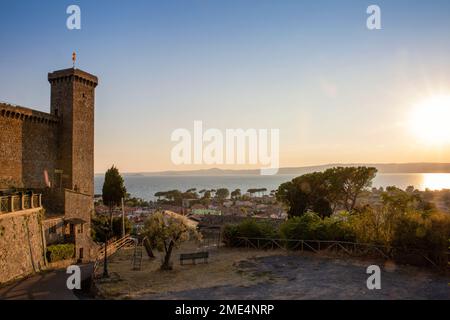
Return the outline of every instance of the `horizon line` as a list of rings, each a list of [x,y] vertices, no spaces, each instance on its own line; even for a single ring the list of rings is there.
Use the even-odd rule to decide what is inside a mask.
[[[389,165],[446,165],[450,166],[450,162],[379,162],[373,163],[357,162],[352,163],[330,163],[310,165],[298,166],[293,166],[279,167],[278,170],[289,169],[300,169],[317,167],[338,166],[353,166],[357,165],[359,166],[363,165],[366,166]],[[235,169],[224,169],[216,167],[211,168],[195,169],[185,169],[175,170],[171,169],[158,171],[123,171],[122,174],[153,174],[176,173],[184,173],[204,171],[232,171],[238,172],[247,171],[259,171],[261,168]],[[95,172],[94,175],[101,175],[106,172]]]

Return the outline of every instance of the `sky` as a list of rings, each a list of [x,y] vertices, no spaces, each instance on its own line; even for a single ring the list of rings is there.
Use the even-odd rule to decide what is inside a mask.
[[[202,120],[204,128],[233,129],[280,129],[280,166],[285,167],[337,163],[444,162],[450,162],[450,138],[438,144],[422,140],[409,121],[416,105],[438,95],[450,95],[450,2],[446,0],[423,1],[401,0],[380,1],[320,0],[253,0],[83,1],[10,1],[0,0],[0,100],[48,112],[51,95],[46,73],[71,66],[71,53],[77,51],[77,67],[98,76],[100,83],[96,90],[95,137],[95,172],[101,173],[114,164],[123,172],[199,169],[214,167],[237,169],[256,167],[252,165],[175,165],[171,160],[171,151],[175,144],[170,138],[173,131],[179,128],[193,130],[194,120]],[[381,30],[368,30],[366,7],[376,3],[381,9]],[[81,30],[68,30],[66,8],[73,3],[81,8]],[[444,126],[439,133],[450,137],[449,129]],[[423,126],[432,129],[433,123]]]

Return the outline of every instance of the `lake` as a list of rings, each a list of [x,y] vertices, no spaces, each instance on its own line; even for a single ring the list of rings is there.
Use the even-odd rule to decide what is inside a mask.
[[[278,188],[281,183],[289,181],[298,175],[287,175],[262,176],[256,175],[233,175],[211,176],[124,176],[127,191],[133,196],[148,200],[155,200],[154,194],[159,191],[165,191],[177,189],[183,191],[192,188],[197,188],[198,191],[202,189],[211,189],[226,188],[231,191],[238,188],[244,192],[251,188],[266,188],[270,191]],[[411,185],[420,190],[428,189],[433,190],[450,189],[450,174],[430,173],[416,173],[406,174],[403,173],[399,174],[377,174],[373,184],[374,187],[384,187],[394,185],[403,189]],[[104,176],[95,176],[95,193],[100,195],[104,179]]]

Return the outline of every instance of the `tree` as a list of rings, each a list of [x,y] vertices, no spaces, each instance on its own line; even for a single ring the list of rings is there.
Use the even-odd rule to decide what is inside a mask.
[[[122,236],[122,219],[121,217],[117,217],[113,219],[113,236],[120,237]],[[132,228],[132,224],[131,223],[127,217],[126,216],[124,220],[125,228],[125,234],[129,234]]]
[[[450,190],[446,190],[442,191],[443,193],[442,199],[444,203],[447,207],[450,207]]]
[[[344,206],[348,211],[352,211],[355,207],[358,196],[360,195],[362,191],[371,186],[372,182],[376,175],[377,169],[373,167],[339,167],[335,169],[335,173],[338,175],[339,179],[338,179],[341,184],[344,197]]]
[[[165,196],[165,192],[164,192],[158,191],[160,192],[157,192],[153,195],[158,198],[158,201],[161,201],[161,197],[164,197]]]
[[[198,199],[199,197],[196,191],[196,188],[193,188],[189,189],[185,192],[182,194],[182,198],[185,199]]]
[[[264,194],[268,191],[267,188],[262,188],[258,190],[260,191],[262,195],[266,195]]]
[[[210,199],[212,195],[210,190],[207,190],[204,192],[203,199]]]
[[[91,219],[91,233],[92,239],[96,242],[103,243],[107,241],[107,234],[110,230],[110,223],[108,218],[104,215],[93,215]]]
[[[121,204],[122,198],[126,197],[126,189],[124,185],[124,181],[117,168],[113,165],[105,174],[105,179],[102,190],[102,195],[103,203],[109,207],[110,215],[110,225],[109,232],[106,233],[105,241],[104,270],[104,276],[107,277],[108,276],[107,267],[107,245],[108,239],[112,231],[112,227],[113,221],[112,216],[113,208]]]
[[[235,189],[235,190],[231,192],[231,198],[234,199],[238,199],[241,195],[241,189]]]
[[[144,233],[153,247],[159,251],[164,253],[164,258],[161,266],[161,270],[172,270],[170,260],[173,249],[178,247],[183,242],[188,240],[192,237],[199,239],[201,238],[195,227],[189,224],[186,217],[168,215],[160,212],[156,212],[146,220],[144,227]]]
[[[115,206],[120,206],[122,198],[125,198],[126,194],[126,189],[124,185],[124,181],[117,168],[113,165],[105,174],[105,179],[102,190],[102,195],[103,203],[111,209]]]
[[[303,175],[281,185],[276,192],[277,199],[288,207],[288,212],[289,216],[300,216],[309,210],[314,211],[322,217],[330,216],[336,209],[339,206],[349,211],[353,211],[355,207],[358,197],[366,188],[370,186],[376,173],[376,168],[358,167],[336,167],[320,172],[315,172]]]
[[[277,199],[289,207],[288,212],[289,216],[301,216],[309,210],[314,211],[323,217],[330,215],[331,209],[329,201],[327,197],[328,193],[328,184],[326,179],[327,175],[322,172],[313,172],[315,173],[306,174],[296,178],[289,182],[282,184],[279,188],[276,195]]]
[[[230,193],[228,189],[226,188],[219,188],[216,192],[216,197],[220,199],[221,200],[222,200],[226,199],[229,195]]]
[[[181,191],[177,190],[169,190],[171,191],[157,192],[156,191],[155,196],[158,197],[158,201],[161,201],[160,197],[164,198],[163,202],[175,205],[181,205],[182,203],[183,195],[184,195]]]

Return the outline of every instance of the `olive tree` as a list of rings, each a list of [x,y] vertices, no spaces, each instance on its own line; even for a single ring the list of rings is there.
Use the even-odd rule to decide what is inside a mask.
[[[152,247],[156,248],[159,251],[164,253],[163,261],[161,266],[161,270],[171,270],[172,268],[170,261],[171,255],[174,249],[180,246],[181,243],[190,239],[190,238],[201,239],[201,235],[197,232],[196,228],[186,217],[168,214],[161,212],[156,212],[145,221],[144,229],[144,233],[150,242]]]

